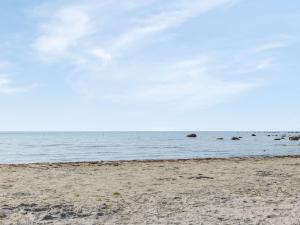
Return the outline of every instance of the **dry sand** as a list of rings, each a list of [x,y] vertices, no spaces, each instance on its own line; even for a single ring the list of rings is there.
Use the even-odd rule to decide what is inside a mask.
[[[279,224],[300,224],[300,157],[277,157],[273,158],[223,159],[201,160],[148,161],[106,162],[54,164],[0,165],[0,224],[136,224]]]

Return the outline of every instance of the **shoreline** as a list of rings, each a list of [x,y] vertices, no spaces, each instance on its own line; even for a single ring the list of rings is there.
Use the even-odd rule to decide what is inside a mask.
[[[293,156],[220,158],[164,160],[104,161],[68,163],[10,164],[0,165],[0,224],[6,225],[13,224],[49,224],[62,225],[67,224],[106,225],[175,224],[270,224],[274,225],[289,224],[300,224],[300,155]]]
[[[0,163],[0,167],[5,166],[18,166],[43,165],[68,165],[75,164],[90,165],[94,164],[113,165],[117,163],[119,164],[126,163],[152,163],[158,162],[156,163],[163,162],[175,162],[196,161],[209,161],[222,160],[226,161],[245,160],[257,160],[270,159],[293,158],[297,159],[300,158],[300,154],[298,155],[268,155],[246,156],[242,156],[238,157],[234,156],[230,157],[207,157],[189,158],[167,159],[144,159],[122,160],[103,160],[89,161],[85,161],[53,162],[43,162],[21,163]]]

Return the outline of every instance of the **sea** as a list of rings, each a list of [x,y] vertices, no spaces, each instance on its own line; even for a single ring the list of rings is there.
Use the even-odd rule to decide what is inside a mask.
[[[288,137],[300,134],[296,132],[234,132],[230,131],[226,132],[199,132],[176,131],[172,132],[0,132],[0,163],[4,164],[17,163],[65,162],[115,160],[178,159],[201,158],[216,158],[265,156],[300,155],[300,141],[290,141]],[[191,133],[197,134],[197,138],[190,138],[185,136]],[[241,137],[240,140],[230,140],[234,137]],[[220,141],[218,138],[224,138]]]

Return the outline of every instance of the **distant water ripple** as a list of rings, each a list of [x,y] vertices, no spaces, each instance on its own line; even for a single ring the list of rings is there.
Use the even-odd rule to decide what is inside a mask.
[[[275,142],[274,137],[285,135],[294,135],[290,132],[273,132],[271,133],[265,132],[195,132],[199,136],[196,138],[187,138],[186,134],[190,132],[6,132],[0,133],[0,163],[19,163],[42,162],[94,161],[101,160],[163,159],[194,158],[205,157],[219,157],[273,155],[296,155],[300,154],[300,142],[289,141],[288,138]],[[239,136],[244,137],[238,141],[230,140],[234,136]],[[225,140],[216,140],[221,137]],[[252,133],[257,135],[252,137]]]

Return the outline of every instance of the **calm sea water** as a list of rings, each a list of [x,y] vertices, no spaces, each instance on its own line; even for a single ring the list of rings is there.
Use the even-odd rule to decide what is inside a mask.
[[[300,141],[289,141],[287,137],[285,140],[275,141],[276,135],[280,136],[283,134],[294,135],[290,133],[279,133],[255,132],[257,136],[252,138],[251,134],[254,132],[195,132],[199,136],[196,138],[190,138],[184,137],[190,132],[10,132],[6,133],[2,132],[0,135],[0,163],[20,163],[43,162],[58,162],[79,161],[112,160],[153,159],[203,158],[204,157],[222,157],[272,155],[295,155],[300,154]],[[239,141],[232,141],[231,136],[242,136],[243,138]],[[223,137],[225,140],[215,140],[219,137]]]

